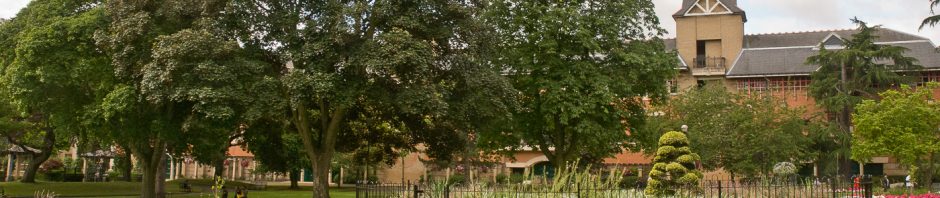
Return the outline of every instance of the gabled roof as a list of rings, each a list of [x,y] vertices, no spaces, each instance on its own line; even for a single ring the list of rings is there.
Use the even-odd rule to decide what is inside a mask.
[[[737,78],[761,76],[806,76],[818,69],[818,66],[805,64],[806,58],[818,54],[818,45],[833,35],[846,39],[851,39],[852,35],[858,32],[857,30],[837,30],[835,31],[826,31],[757,35],[749,35],[745,37],[745,46],[739,57],[726,74],[727,78]],[[926,38],[889,29],[882,28],[875,34],[879,36],[875,44],[899,46],[909,49],[904,55],[918,59],[918,64],[927,69],[940,69],[940,55],[931,41]]]
[[[807,76],[816,70],[818,66],[805,64],[805,60],[809,57],[818,54],[818,47],[821,42],[825,42],[830,37],[836,36],[846,40],[851,39],[859,30],[835,30],[766,34],[746,35],[744,39],[744,48],[736,61],[732,63],[726,75],[729,78],[740,78],[760,76]],[[905,54],[918,60],[917,64],[922,65],[925,69],[940,70],[940,54],[932,42],[927,38],[886,28],[880,28],[874,35],[878,36],[876,44],[900,46],[909,49]],[[666,49],[671,51],[676,49],[676,39],[663,39]]]
[[[808,46],[814,46],[827,37],[832,34],[838,35],[842,39],[850,40],[854,34],[859,32],[855,29],[844,29],[842,30],[831,30],[819,31],[799,32],[760,34],[745,35],[743,48],[764,48],[785,47]],[[927,38],[902,32],[886,28],[879,28],[875,35],[879,37],[877,42],[884,42],[922,40],[930,40]]]
[[[738,8],[737,0],[715,0],[722,4],[730,10],[732,14],[741,15],[744,22],[747,22],[747,18],[745,12],[739,6]],[[682,8],[673,15],[674,18],[686,17],[686,13],[695,6],[696,1],[697,2],[701,0],[683,0]]]

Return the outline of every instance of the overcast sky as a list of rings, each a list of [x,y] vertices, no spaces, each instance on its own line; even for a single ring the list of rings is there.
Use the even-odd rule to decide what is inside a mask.
[[[885,27],[931,38],[936,44],[940,39],[940,27],[931,28],[929,27],[922,31],[917,30],[921,20],[930,15],[928,0],[739,0],[739,6],[747,12],[748,21],[745,25],[746,34],[807,31],[854,28],[849,18],[857,17],[872,24],[879,24]],[[661,19],[662,26],[670,31],[669,37],[673,36],[675,25],[671,15],[680,8],[681,0],[653,0],[656,5],[656,10]],[[14,16],[18,10],[26,6],[28,0],[0,0],[0,18],[9,18]]]

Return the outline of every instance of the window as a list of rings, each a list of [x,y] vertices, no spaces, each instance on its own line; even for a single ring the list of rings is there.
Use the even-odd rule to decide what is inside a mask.
[[[673,94],[677,94],[679,89],[679,87],[677,79],[674,78],[674,79],[669,80],[666,82],[667,84],[668,93]]]
[[[722,82],[721,79],[700,79],[698,80],[697,81],[697,87],[699,88],[703,88],[706,86],[722,86]]]
[[[696,50],[696,56],[697,58],[701,58],[706,56],[706,41],[702,40],[698,40],[700,41],[697,41]]]

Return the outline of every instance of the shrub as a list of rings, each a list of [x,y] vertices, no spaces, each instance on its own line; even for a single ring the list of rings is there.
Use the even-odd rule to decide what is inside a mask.
[[[522,174],[511,174],[509,177],[509,182],[512,184],[518,184],[523,182],[524,180],[525,182],[525,176]]]
[[[451,175],[447,182],[448,185],[456,185],[465,184],[466,180],[466,178],[462,175]]]
[[[45,180],[50,181],[62,181],[64,180],[64,176],[65,174],[63,170],[48,170],[50,171],[42,172],[41,174]]]
[[[649,172],[650,179],[644,193],[648,195],[657,196],[669,196],[675,194],[675,190],[683,186],[695,184],[702,178],[702,174],[695,170],[695,166],[694,162],[700,159],[698,155],[692,152],[687,137],[683,133],[672,131],[666,133],[659,138],[659,147],[656,152],[653,163],[653,169]]]
[[[496,183],[499,184],[504,184],[508,182],[509,176],[505,175],[507,174],[500,173],[495,176]]]
[[[38,171],[41,173],[45,173],[56,170],[62,169],[64,166],[65,165],[61,162],[57,160],[53,159],[49,159],[41,165]]]
[[[79,174],[73,173],[66,173],[65,175],[64,173],[63,180],[61,181],[68,182],[82,182],[84,178],[84,174],[77,173]]]

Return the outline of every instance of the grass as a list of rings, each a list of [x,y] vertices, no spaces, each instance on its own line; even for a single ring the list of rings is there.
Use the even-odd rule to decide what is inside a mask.
[[[37,191],[42,190],[51,191],[61,196],[88,196],[137,197],[140,191],[140,182],[102,182],[94,183],[90,182],[86,183],[78,182],[41,182],[33,184],[28,184],[16,182],[0,182],[0,189],[3,189],[8,196],[26,196],[30,197]],[[310,187],[302,187],[301,189],[293,190],[289,189],[285,186],[270,186],[265,190],[259,190],[249,191],[250,197],[276,198],[312,197],[312,193]],[[166,189],[169,193],[174,193],[167,197],[191,198],[202,197],[208,197],[208,193],[202,192],[204,188],[200,185],[202,181],[194,181],[190,183],[194,185],[194,193],[180,194],[179,183],[175,182],[167,182]],[[331,191],[332,198],[350,198],[355,197],[355,193],[354,189],[348,188],[333,189]],[[230,198],[235,193],[230,191]]]

